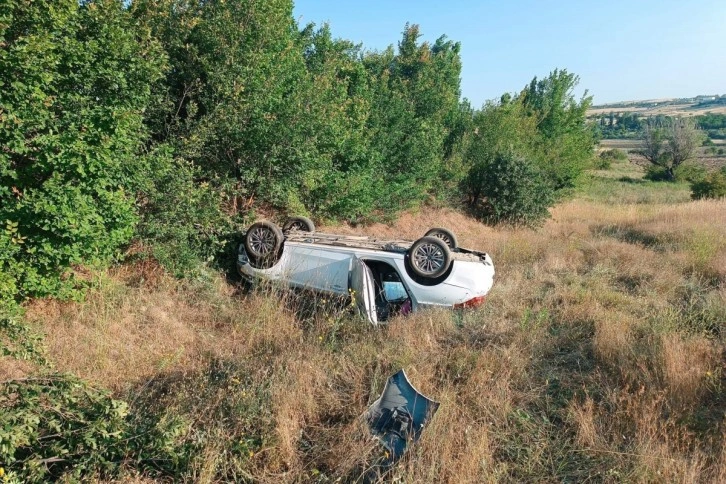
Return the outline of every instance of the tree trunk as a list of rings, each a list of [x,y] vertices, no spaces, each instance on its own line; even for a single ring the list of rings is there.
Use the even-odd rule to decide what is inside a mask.
[[[674,167],[666,167],[665,172],[666,170],[667,179],[670,181],[675,181]]]

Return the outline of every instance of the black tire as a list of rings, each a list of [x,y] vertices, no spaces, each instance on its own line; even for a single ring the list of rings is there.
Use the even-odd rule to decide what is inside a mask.
[[[315,225],[310,218],[299,216],[289,218],[283,226],[283,232],[287,232],[293,230],[303,231],[308,232],[315,232]]]
[[[244,240],[244,245],[251,262],[255,262],[255,265],[270,265],[275,263],[280,254],[280,249],[283,242],[283,236],[282,232],[278,226],[271,222],[265,221],[255,222],[247,231]]]
[[[425,236],[431,236],[436,237],[444,241],[451,250],[458,248],[458,241],[454,233],[444,228],[433,228],[426,232]]]
[[[426,279],[435,279],[446,273],[451,265],[452,259],[450,250],[448,246],[442,239],[432,236],[424,236],[413,243],[408,252],[411,271],[417,276]]]

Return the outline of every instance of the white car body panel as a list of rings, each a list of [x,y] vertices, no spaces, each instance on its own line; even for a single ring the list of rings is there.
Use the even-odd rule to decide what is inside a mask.
[[[434,285],[419,284],[406,270],[405,250],[387,250],[365,247],[358,247],[354,244],[338,245],[309,242],[298,239],[285,241],[280,259],[271,268],[261,269],[252,267],[242,244],[239,250],[237,265],[239,273],[250,281],[259,278],[284,282],[293,287],[338,295],[348,295],[350,289],[354,289],[359,297],[363,293],[368,301],[356,299],[357,303],[361,302],[360,310],[373,324],[377,323],[375,311],[375,290],[369,268],[365,265],[366,261],[384,262],[396,270],[411,300],[413,310],[429,307],[452,307],[486,295],[492,287],[495,273],[492,262],[488,255],[464,249],[452,251],[452,267],[443,281]]]

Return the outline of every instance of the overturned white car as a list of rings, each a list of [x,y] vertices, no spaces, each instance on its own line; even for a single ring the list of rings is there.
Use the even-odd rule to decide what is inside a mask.
[[[281,281],[290,286],[327,294],[353,297],[360,310],[371,323],[377,324],[399,313],[404,314],[427,307],[442,307],[465,308],[480,306],[492,286],[495,271],[490,257],[484,253],[458,247],[455,235],[443,228],[431,229],[421,238],[414,242],[402,240],[382,240],[369,237],[337,235],[316,232],[313,223],[304,217],[294,217],[282,229],[270,221],[259,221],[249,227],[239,248],[237,267],[241,276],[250,281],[260,277],[271,280]]]

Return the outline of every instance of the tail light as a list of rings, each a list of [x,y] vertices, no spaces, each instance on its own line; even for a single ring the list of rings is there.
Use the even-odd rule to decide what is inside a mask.
[[[462,303],[455,304],[453,307],[456,309],[475,308],[481,306],[485,302],[486,298],[485,296],[479,296],[468,300]]]

